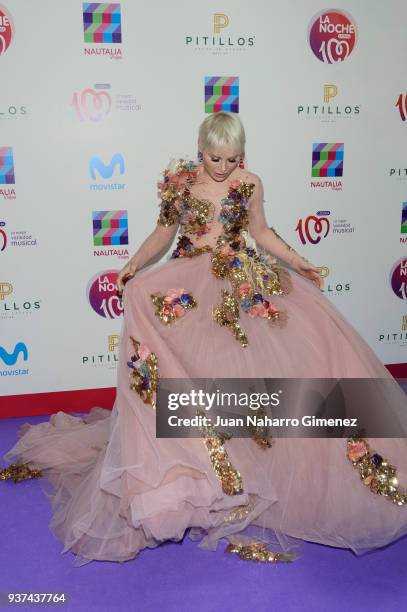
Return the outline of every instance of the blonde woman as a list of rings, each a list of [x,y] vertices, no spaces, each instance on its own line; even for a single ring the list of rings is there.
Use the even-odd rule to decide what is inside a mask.
[[[96,407],[82,418],[59,412],[44,424],[24,427],[16,444],[4,457],[19,464],[4,471],[2,477],[29,477],[36,469],[54,485],[52,531],[75,556],[76,565],[95,560],[125,561],[134,558],[141,549],[189,536],[201,539],[201,548],[215,549],[219,540],[226,537],[229,551],[243,558],[272,562],[294,560],[291,537],[349,549],[357,553],[384,545],[407,532],[406,495],[399,483],[407,483],[407,447],[405,439],[279,438],[275,440],[255,429],[251,437],[226,437],[202,421],[201,438],[156,437],[156,389],[161,379],[223,378],[227,379],[320,378],[375,378],[388,380],[390,392],[384,404],[379,396],[369,399],[369,409],[392,419],[406,402],[401,390],[364,340],[321,292],[322,283],[318,268],[299,255],[266,224],[262,179],[244,168],[245,133],[238,115],[221,112],[205,117],[198,134],[199,161],[175,160],[165,171],[159,185],[160,200],[157,226],[118,275],[118,289],[123,295],[124,317],[120,340],[117,394],[112,412]],[[178,231],[177,241],[168,260],[156,263],[169,249]],[[262,537],[250,535],[255,526],[261,529]]]

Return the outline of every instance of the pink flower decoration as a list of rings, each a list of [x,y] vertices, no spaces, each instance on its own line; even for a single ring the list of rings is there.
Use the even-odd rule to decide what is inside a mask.
[[[184,316],[185,314],[185,310],[180,304],[176,304],[173,306],[173,310],[177,318],[180,318]]]
[[[255,304],[249,309],[248,313],[251,318],[256,318],[254,317],[260,316],[262,317],[267,316],[267,312],[263,304],[259,303],[261,304]]]
[[[230,187],[233,189],[237,189],[240,185],[240,181],[238,180],[233,180],[232,182],[231,180]]]
[[[172,307],[170,305],[166,305],[162,307],[161,312],[162,314],[166,315],[171,313],[172,311]]]
[[[278,310],[274,304],[270,303],[267,308],[267,309],[271,314],[275,314],[279,311]]]
[[[167,292],[167,293],[164,299],[164,302],[168,303],[172,303],[178,299],[184,292],[185,294],[185,289],[183,288],[178,289],[176,288],[170,288]]]
[[[147,359],[150,354],[151,351],[150,350],[145,344],[141,344],[139,347],[138,352],[140,359],[143,360]]]
[[[238,289],[239,293],[241,296],[248,295],[251,291],[251,286],[248,282],[240,284]]]
[[[182,175],[180,174],[181,175],[173,174],[175,175],[170,175],[169,178],[168,182],[174,184],[178,186],[180,185],[183,179]]]
[[[353,462],[357,461],[366,455],[368,451],[367,445],[365,441],[355,441],[351,443],[351,444],[348,450],[347,455],[348,459]]]

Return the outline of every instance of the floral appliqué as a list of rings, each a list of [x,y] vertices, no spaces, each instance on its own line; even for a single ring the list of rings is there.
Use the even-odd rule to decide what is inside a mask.
[[[131,370],[131,381],[130,388],[139,394],[144,403],[150,404],[155,409],[155,395],[157,390],[158,376],[158,360],[156,354],[149,349],[146,345],[141,343],[130,336],[135,351],[127,363],[128,366]]]
[[[173,323],[178,319],[183,318],[188,310],[196,307],[197,303],[190,293],[186,292],[184,288],[170,288],[164,296],[158,293],[149,295],[156,309],[155,313],[163,324],[167,325]]]
[[[372,492],[382,495],[398,506],[404,506],[407,502],[407,492],[400,487],[396,467],[389,464],[387,460],[377,453],[371,450],[367,441],[363,438],[348,438],[347,443],[347,457],[359,471],[360,477],[364,485],[368,486]]]
[[[239,306],[252,318],[267,318],[270,322],[282,325],[286,323],[286,314],[281,311],[269,300],[262,295],[281,295],[290,291],[290,286],[288,274],[284,275],[276,262],[272,262],[254,249],[247,246],[242,233],[248,227],[248,203],[255,185],[234,180],[230,185],[228,197],[223,200],[219,218],[224,227],[224,231],[219,237],[212,258],[212,272],[216,277],[230,280],[232,288],[231,292],[223,290],[221,303],[213,308],[213,318],[219,324],[228,327],[244,348],[248,345],[248,338],[238,323],[239,313]]]
[[[180,159],[163,171],[163,180],[158,182],[157,185],[159,191],[160,203],[160,210],[157,224],[163,226],[168,227],[179,221],[179,211],[177,205],[177,201],[187,186],[195,181],[197,175],[196,164],[192,161]]]

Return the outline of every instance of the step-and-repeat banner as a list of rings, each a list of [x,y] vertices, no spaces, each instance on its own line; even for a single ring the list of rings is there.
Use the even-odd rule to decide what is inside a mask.
[[[197,128],[207,114],[223,110],[239,113],[247,132],[247,168],[263,178],[268,221],[297,250],[324,271],[326,295],[354,325],[385,364],[406,363],[407,329],[407,164],[406,141],[407,119],[406,37],[407,7],[405,0],[371,1],[338,1],[333,9],[313,0],[237,2],[233,0],[194,2],[183,0],[152,2],[125,0],[119,3],[85,3],[74,0],[0,0],[0,377],[1,395],[112,387],[116,384],[117,350],[123,312],[114,287],[117,273],[155,226],[158,213],[157,180],[171,157],[197,157]]]

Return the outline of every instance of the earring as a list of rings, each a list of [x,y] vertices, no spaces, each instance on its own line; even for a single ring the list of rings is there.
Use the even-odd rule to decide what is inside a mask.
[[[245,159],[241,158],[239,163],[239,167],[240,169],[244,169],[245,167],[244,160]]]
[[[198,151],[198,161],[201,162],[203,161],[203,155],[201,151]]]

